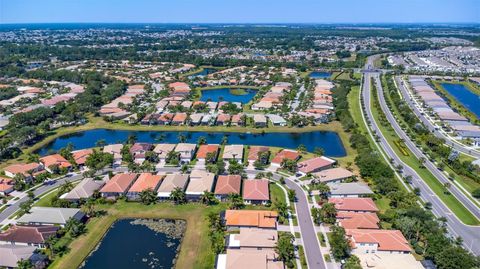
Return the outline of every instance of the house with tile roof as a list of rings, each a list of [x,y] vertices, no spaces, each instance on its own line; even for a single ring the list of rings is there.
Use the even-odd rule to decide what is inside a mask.
[[[252,251],[252,250],[231,249],[227,249],[226,254],[218,254],[217,260],[216,269],[239,269],[250,268],[273,269],[285,269],[283,262],[279,261],[277,255],[274,250],[268,249]]]
[[[271,164],[274,166],[279,167],[284,159],[292,160],[297,161],[299,160],[301,156],[300,155],[297,150],[283,149],[275,155],[276,156],[272,159]]]
[[[225,201],[230,194],[240,194],[241,192],[241,186],[242,180],[240,175],[220,175],[217,180],[214,192],[216,198],[222,201]]]
[[[246,227],[268,229],[276,229],[277,227],[278,214],[276,211],[260,210],[226,210],[224,217],[227,228],[237,228]]]
[[[329,184],[330,189],[329,196],[332,197],[363,197],[375,194],[373,192],[367,184],[365,184],[357,182],[352,182],[350,183],[333,183]]]
[[[298,171],[304,174],[307,174],[321,171],[332,167],[336,162],[336,161],[327,157],[323,156],[319,157],[317,157],[303,161],[298,163]]]
[[[336,216],[337,224],[345,229],[379,229],[379,223],[380,221],[376,213],[370,212],[365,212],[359,213],[357,212],[339,211]]]
[[[373,200],[370,198],[329,198],[327,202],[335,204],[335,208],[339,211],[365,212],[377,212],[379,211]]]
[[[187,199],[195,201],[199,199],[201,195],[205,192],[210,192],[212,191],[215,178],[215,174],[208,172],[204,170],[193,170],[190,174],[189,182],[185,192]]]
[[[101,180],[96,180],[92,178],[86,178],[84,179],[71,190],[71,191],[60,196],[60,199],[69,200],[67,201],[77,202],[81,200],[82,199],[87,199],[91,197],[94,193],[105,185],[108,179],[108,176],[106,176]]]
[[[335,167],[337,168],[333,168],[320,171],[321,172],[316,172],[312,174],[315,182],[330,183],[339,183],[346,179],[353,177],[354,175],[352,172],[344,168],[340,167]]]
[[[177,144],[157,144],[153,150],[154,153],[156,153],[159,159],[159,163],[165,163],[167,157],[169,153],[175,149],[176,145]]]
[[[188,163],[192,160],[196,150],[197,146],[196,144],[188,143],[178,143],[174,151],[180,153],[180,161],[182,164],[187,163]]]
[[[250,249],[254,250],[271,249],[275,248],[276,244],[278,240],[278,234],[277,230],[269,229],[251,228],[241,227],[239,233],[234,234],[230,234],[227,239],[227,248],[232,249]]]
[[[244,146],[242,145],[225,145],[222,158],[226,161],[234,160],[238,162],[242,162],[243,158]]]
[[[210,153],[213,153],[214,159],[208,161],[216,161],[218,156],[219,150],[220,148],[218,144],[207,144],[203,145],[200,145],[196,155],[197,160],[201,162],[206,162],[207,155]]]
[[[349,240],[352,247],[352,254],[358,253],[361,254],[376,253],[383,252],[390,253],[407,254],[411,253],[411,248],[407,240],[399,230],[389,230],[367,229],[345,229],[346,235]]]
[[[34,246],[40,248],[45,248],[45,243],[48,238],[56,236],[57,231],[60,229],[58,226],[46,225],[13,225],[6,230],[0,234],[0,244],[22,245],[25,246]]]
[[[266,179],[250,179],[243,181],[243,199],[246,204],[264,204],[268,203],[270,199],[269,188],[269,181]]]
[[[24,214],[16,220],[17,223],[35,225],[56,225],[65,226],[69,219],[71,218],[75,219],[79,221],[83,221],[85,214],[76,208],[65,208],[43,207],[32,207],[29,213]]]
[[[14,191],[14,180],[10,178],[2,177],[0,177],[0,195],[6,196],[10,193]]]
[[[130,200],[139,200],[140,198],[140,193],[145,190],[150,189],[155,192],[156,192],[160,185],[164,176],[165,175],[155,175],[151,173],[141,173],[138,177],[134,183],[130,188],[127,193],[127,198]]]
[[[13,164],[8,166],[3,169],[5,173],[5,175],[12,178],[16,175],[18,174],[22,174],[27,177],[30,177],[30,171],[34,174],[44,170],[44,166],[40,163],[36,163],[32,162],[33,163],[26,163],[28,164],[23,163]]]
[[[174,189],[179,188],[184,191],[185,191],[187,185],[189,180],[189,175],[185,174],[167,174],[164,178],[160,186],[157,191],[157,196],[161,199],[168,199]]]
[[[72,164],[59,154],[52,154],[54,155],[50,155],[40,158],[40,161],[48,172],[52,173],[51,167],[56,165],[60,168],[72,169]]]
[[[120,173],[122,174],[117,174],[112,177],[100,190],[101,196],[110,199],[115,199],[121,196],[126,195],[128,191],[135,181],[138,175],[134,173]]]
[[[80,167],[84,166],[88,156],[93,153],[93,150],[91,149],[83,149],[81,150],[73,151],[72,154],[76,164],[80,166]]]

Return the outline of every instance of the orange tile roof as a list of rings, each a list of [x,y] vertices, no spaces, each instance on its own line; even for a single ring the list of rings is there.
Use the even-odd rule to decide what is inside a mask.
[[[225,217],[227,226],[245,226],[249,227],[270,228],[276,228],[276,224],[278,216],[278,214],[276,211],[256,210],[226,210]]]
[[[174,122],[180,122],[184,123],[187,118],[187,114],[185,113],[176,113],[172,120]]]
[[[323,156],[321,157],[317,157],[303,161],[298,163],[298,167],[299,171],[306,173],[309,173],[319,169],[328,167],[335,163],[335,161],[331,159],[330,159]]]
[[[356,212],[351,212],[339,211],[337,214],[337,219],[340,225],[341,226],[346,229],[377,229],[379,228],[378,224],[380,220],[376,214],[377,213],[364,212],[360,213]]]
[[[219,145],[213,144],[210,144],[206,145],[200,145],[200,146],[197,152],[197,158],[206,158],[208,153],[212,152],[214,153],[218,153]]]
[[[59,165],[59,167],[67,168],[72,166],[70,162],[69,162],[63,157],[59,154],[54,154],[52,155],[51,155],[40,158],[40,160],[44,165],[44,166],[48,168],[49,167],[52,165]]]
[[[37,163],[29,163],[27,164],[14,164],[6,167],[4,170],[9,172],[13,174],[26,174],[29,172],[27,171],[33,170],[39,168],[40,165]]]
[[[155,191],[158,187],[164,176],[165,175],[154,175],[150,173],[141,173],[140,175],[132,186],[129,190],[129,192],[141,192],[144,190],[151,189]]]
[[[376,212],[379,210],[378,209],[374,202],[371,198],[331,198],[327,201],[330,203],[334,203],[335,204],[335,208],[339,211],[361,211]]]
[[[137,177],[137,174],[133,174],[126,173],[122,174],[118,174],[114,176],[104,185],[100,191],[102,193],[122,193],[126,192],[129,187]]]
[[[258,155],[260,152],[264,152],[269,151],[269,147],[261,146],[251,146],[249,150],[248,159],[249,160],[256,160],[258,159]]]
[[[85,164],[86,160],[89,155],[93,153],[93,150],[91,149],[83,149],[85,150],[81,150],[73,152],[72,153],[73,157],[76,163],[80,165]]]
[[[218,178],[215,189],[214,193],[218,195],[226,195],[232,193],[240,194],[241,186],[241,176],[239,175],[220,175]]]
[[[293,150],[284,149],[277,153],[277,155],[273,158],[272,163],[281,164],[281,163],[284,159],[295,160],[299,159],[300,158],[300,154],[297,151]]]
[[[352,245],[355,249],[357,243],[374,243],[378,244],[378,250],[383,251],[406,251],[410,253],[411,249],[407,241],[403,235],[399,230],[388,230],[366,229],[346,229],[346,234],[352,241]]]
[[[264,179],[253,179],[249,180],[245,180],[243,184],[243,199],[250,200],[264,201],[268,201],[270,199],[269,192],[269,184],[268,180]]]

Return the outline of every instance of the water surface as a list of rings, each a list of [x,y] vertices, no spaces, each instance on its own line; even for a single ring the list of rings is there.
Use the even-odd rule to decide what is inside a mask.
[[[480,118],[480,96],[470,91],[466,86],[462,84],[450,83],[442,83],[441,86],[461,104],[478,117],[476,118]]]
[[[205,137],[208,143],[220,143],[225,135],[228,139],[228,144],[260,145],[295,149],[302,144],[311,152],[317,147],[323,148],[327,156],[338,157],[344,157],[346,153],[341,140],[336,132],[328,131],[319,131],[296,133],[268,133],[262,134],[223,132],[197,132],[161,131],[134,131],[120,130],[94,129],[60,137],[56,139],[44,147],[40,149],[37,153],[41,155],[52,153],[72,143],[75,149],[81,149],[94,147],[97,140],[104,139],[107,144],[124,143],[130,135],[136,136],[138,142],[159,143],[178,143],[182,137],[189,143],[197,143],[199,137]]]
[[[222,101],[233,102],[239,102],[245,104],[249,102],[253,99],[257,92],[256,90],[250,89],[239,89],[223,88],[218,89],[204,90],[200,91],[202,95],[200,99],[202,101],[213,101],[218,102]],[[236,94],[232,91],[237,91],[244,91],[244,94]]]
[[[310,73],[309,77],[312,78],[316,79],[323,78],[330,78],[332,74],[333,73],[328,72],[318,71],[314,71]]]

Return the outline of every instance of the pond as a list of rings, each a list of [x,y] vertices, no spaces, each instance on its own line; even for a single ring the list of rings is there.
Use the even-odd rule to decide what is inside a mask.
[[[194,73],[188,77],[192,78],[202,76],[206,76],[212,73],[214,73],[218,71],[217,69],[213,68],[203,68],[203,70],[196,73]]]
[[[162,268],[172,268],[175,261],[186,225],[185,221],[180,220],[150,219],[122,219],[117,221],[113,224],[97,247],[86,259],[80,268],[85,269],[110,268],[120,269],[141,268],[149,269]]]
[[[480,119],[480,95],[478,95],[469,90],[466,86],[462,84],[450,83],[442,83],[441,86],[461,104],[466,108],[473,113]]]
[[[310,79],[311,78],[317,79],[324,78],[331,78],[329,77],[333,74],[329,72],[318,71],[314,71],[309,74]]]
[[[239,102],[245,104],[249,102],[253,99],[257,92],[256,90],[251,89],[229,88],[221,88],[219,89],[215,89],[201,90],[201,96],[200,100],[205,102],[208,101],[213,101],[218,102],[222,101],[233,102]]]
[[[197,132],[161,131],[134,131],[120,130],[94,129],[80,132],[58,138],[36,152],[39,154],[44,155],[52,153],[72,143],[75,149],[81,149],[94,147],[97,140],[104,139],[107,144],[124,143],[130,135],[135,135],[138,142],[159,143],[178,143],[180,138],[184,136],[187,143],[197,143],[199,137],[205,137],[208,143],[220,143],[225,135],[228,139],[228,144],[260,145],[295,149],[302,144],[311,152],[317,147],[324,148],[326,156],[339,157],[344,157],[346,153],[341,140],[336,132],[328,131],[319,131],[296,133],[268,133],[260,134],[244,133],[222,132]]]

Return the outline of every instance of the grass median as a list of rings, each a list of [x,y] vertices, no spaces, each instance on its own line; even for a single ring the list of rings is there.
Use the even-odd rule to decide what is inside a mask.
[[[414,169],[418,174],[430,188],[452,211],[462,222],[468,225],[479,225],[480,221],[451,194],[445,188],[443,184],[432,174],[425,168],[421,168],[422,164],[408,148],[407,151],[409,155],[405,156],[395,145],[394,141],[398,141],[399,138],[391,125],[386,126],[381,124],[377,124],[380,130],[395,153],[404,163]],[[381,118],[381,115],[384,115],[379,105],[378,96],[372,91],[371,95],[372,101],[372,105],[371,107],[374,118],[377,123],[387,121]]]

